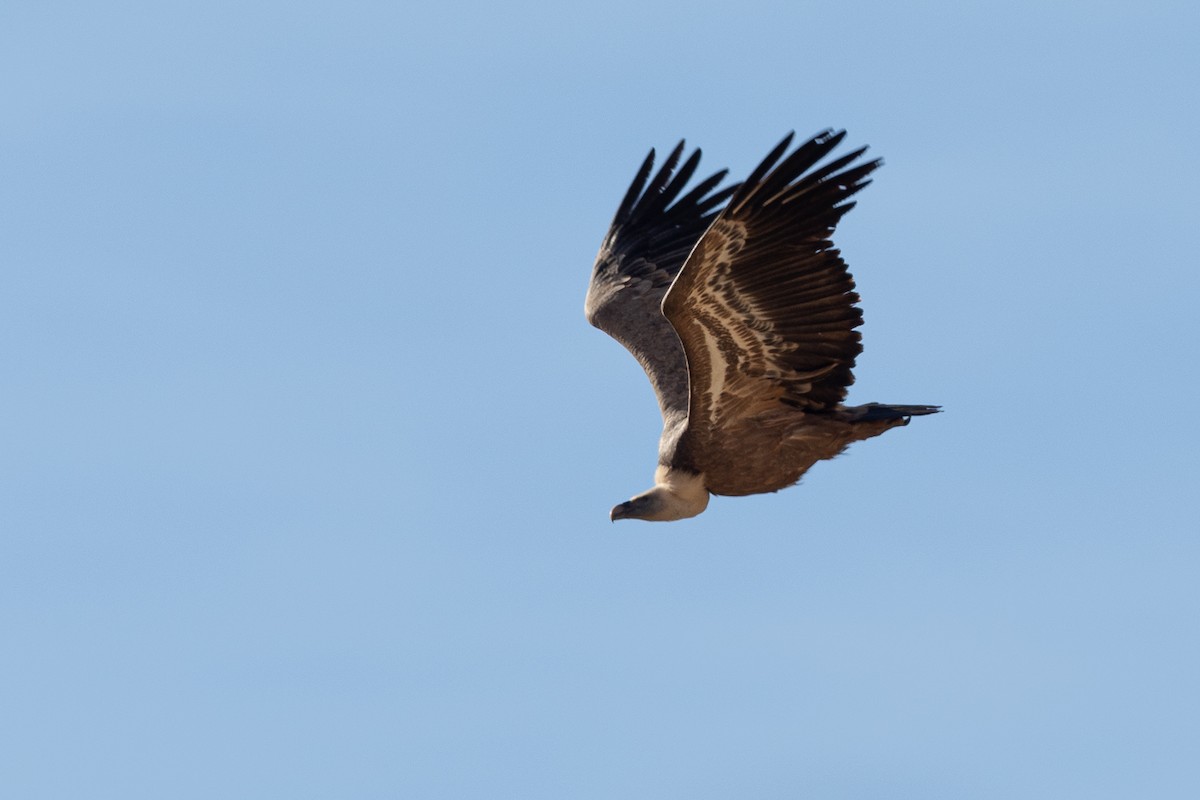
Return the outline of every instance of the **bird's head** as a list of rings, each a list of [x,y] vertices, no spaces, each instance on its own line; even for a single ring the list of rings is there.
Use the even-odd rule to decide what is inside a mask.
[[[696,516],[706,509],[709,497],[707,490],[680,492],[667,485],[659,485],[614,507],[609,515],[612,522],[621,519],[640,519],[650,521],[672,521]]]

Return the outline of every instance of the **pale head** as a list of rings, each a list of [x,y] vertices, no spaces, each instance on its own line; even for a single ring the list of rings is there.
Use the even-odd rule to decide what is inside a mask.
[[[710,497],[703,481],[703,475],[675,470],[660,466],[655,474],[656,484],[652,489],[614,507],[610,514],[610,520],[627,519],[640,519],[650,521],[672,521],[696,516],[706,509]]]

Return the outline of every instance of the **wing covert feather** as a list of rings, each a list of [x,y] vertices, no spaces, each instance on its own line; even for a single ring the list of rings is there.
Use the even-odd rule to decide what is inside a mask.
[[[663,301],[663,313],[679,335],[691,375],[688,435],[703,440],[712,432],[783,405],[816,412],[834,409],[844,398],[862,344],[857,328],[863,321],[852,276],[829,238],[839,220],[854,204],[848,199],[869,183],[867,176],[882,162],[874,161],[851,167],[865,149],[817,166],[841,141],[845,132],[826,131],[803,143],[784,158],[793,137],[789,134],[734,193],[725,209],[699,240]]]

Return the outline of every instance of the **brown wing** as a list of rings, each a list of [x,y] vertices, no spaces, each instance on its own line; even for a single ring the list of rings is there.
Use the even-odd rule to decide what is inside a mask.
[[[681,140],[652,179],[654,150],[646,158],[622,201],[597,256],[585,303],[586,319],[625,346],[643,366],[655,390],[664,419],[683,421],[688,407],[686,362],[678,338],[661,313],[661,300],[695,244],[737,186],[714,191],[726,174],[724,170],[707,177],[682,198],[680,193],[696,171],[701,153],[697,148],[676,173],[685,145]]]
[[[816,167],[845,136],[828,130],[801,145],[780,161],[793,140],[790,134],[758,166],[696,246],[663,300],[663,313],[678,333],[686,355],[690,382],[688,427],[689,449],[696,454],[723,429],[732,430],[765,413],[788,407],[811,411],[832,409],[844,399],[861,346],[858,328],[862,320],[852,276],[829,238],[839,219],[854,205],[847,199],[870,182],[865,178],[881,163],[877,160],[850,167],[866,148]]]

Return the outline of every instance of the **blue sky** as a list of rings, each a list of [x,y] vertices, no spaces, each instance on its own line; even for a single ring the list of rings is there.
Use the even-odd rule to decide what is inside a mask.
[[[1193,4],[1008,3],[474,4],[139,3],[14,5],[0,14],[0,270],[0,367],[7,379],[0,420],[0,794],[25,798],[611,798],[615,797],[1030,798],[1191,797],[1200,794],[1200,539],[1197,383],[1197,13]],[[865,349],[850,400],[944,404],[946,413],[856,447],[779,495],[716,499],[702,517],[673,525],[609,524],[608,508],[650,485],[660,420],[636,362],[582,319],[583,292],[602,233],[642,156],[684,138],[705,149],[704,167],[745,174],[788,129],[805,135],[836,126],[887,162],[837,235],[863,296]]]

